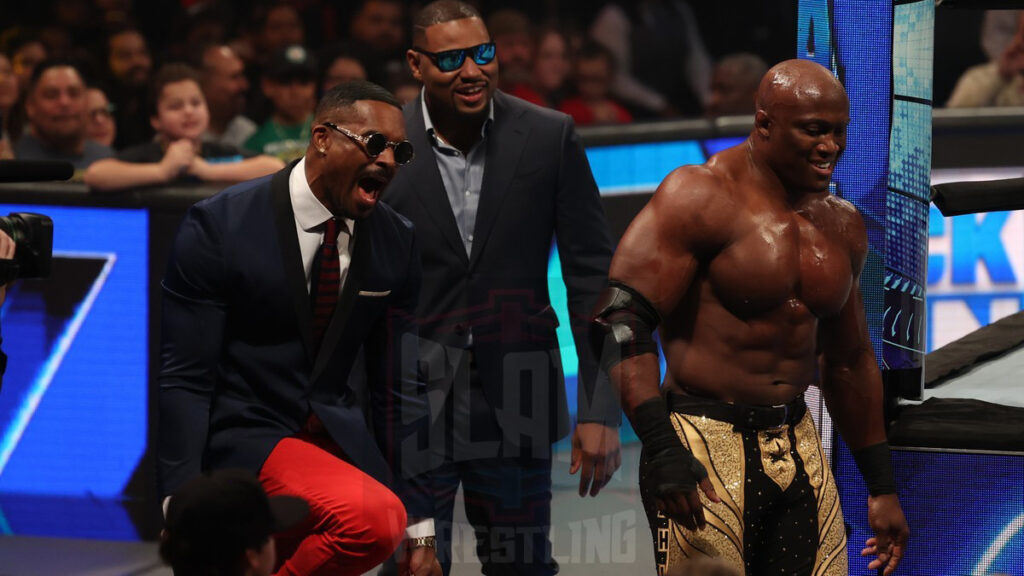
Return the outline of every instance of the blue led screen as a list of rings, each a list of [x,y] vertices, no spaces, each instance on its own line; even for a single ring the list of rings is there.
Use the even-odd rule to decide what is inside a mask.
[[[56,510],[69,511],[71,499],[114,499],[121,495],[146,449],[147,435],[148,218],[145,211],[45,206],[0,205],[0,212],[39,212],[54,220],[54,257],[51,277],[47,281],[23,280],[11,285],[2,313],[3,349],[10,358],[0,397],[0,533],[78,535],[72,522],[56,523],[45,511],[46,501]],[[104,529],[130,537],[134,532],[123,510],[116,520],[103,516]],[[25,510],[24,501],[38,502],[31,510]]]

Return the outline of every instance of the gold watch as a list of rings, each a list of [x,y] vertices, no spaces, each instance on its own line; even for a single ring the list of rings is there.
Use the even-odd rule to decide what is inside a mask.
[[[432,535],[433,536],[426,536],[409,539],[409,548],[411,549],[427,547],[427,548],[436,549],[436,537]]]

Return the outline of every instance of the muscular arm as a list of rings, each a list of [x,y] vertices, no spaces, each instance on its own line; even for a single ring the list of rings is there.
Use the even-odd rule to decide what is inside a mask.
[[[852,451],[885,441],[885,433],[882,412],[882,387],[881,376],[869,338],[859,283],[859,278],[867,254],[867,242],[863,222],[859,215],[851,214],[852,223],[847,228],[854,278],[848,299],[837,315],[820,321],[818,336],[823,360],[821,390],[832,418],[838,430]]]
[[[704,168],[686,167],[674,171],[662,183],[650,201],[632,222],[620,241],[611,265],[608,279],[626,284],[644,296],[655,308],[663,318],[675,310],[690,287],[697,273],[698,261],[696,250],[703,249],[702,234],[710,234],[707,218],[716,211],[704,202],[715,186],[714,178]],[[619,393],[623,407],[632,421],[635,406],[659,396],[660,371],[656,354],[650,353],[627,358],[610,369],[610,376]]]
[[[819,322],[819,342],[822,354],[823,368],[821,387],[830,415],[843,438],[853,453],[858,466],[869,486],[868,519],[875,536],[867,540],[861,554],[878,556],[867,565],[870,570],[882,568],[885,575],[892,574],[906,551],[909,529],[895,492],[891,471],[882,410],[882,380],[869,339],[858,280],[867,254],[867,243],[863,222],[858,214],[852,214],[851,221],[843,228],[850,243],[854,280],[849,297],[837,316]]]
[[[703,240],[719,204],[711,202],[708,193],[714,189],[715,180],[705,168],[683,168],[675,171],[663,182],[648,205],[637,217],[624,235],[612,263],[610,280],[619,284],[611,287],[594,323],[596,334],[605,333],[602,354],[614,354],[609,359],[611,380],[618,387],[624,408],[644,446],[640,472],[641,491],[654,497],[657,508],[669,517],[690,529],[703,528],[705,521],[698,486],[711,501],[720,501],[709,480],[707,472],[679,440],[666,405],[659,392],[659,365],[650,334],[660,317],[672,316],[696,277],[698,266],[697,250],[703,248]],[[708,211],[695,210],[696,205]]]

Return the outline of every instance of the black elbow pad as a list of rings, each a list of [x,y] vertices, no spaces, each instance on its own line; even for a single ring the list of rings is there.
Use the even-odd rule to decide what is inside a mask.
[[[591,349],[605,370],[629,357],[650,353],[657,354],[659,350],[652,334],[660,322],[660,317],[656,309],[642,294],[625,284],[613,280],[600,296],[595,314],[590,323],[589,334]]]

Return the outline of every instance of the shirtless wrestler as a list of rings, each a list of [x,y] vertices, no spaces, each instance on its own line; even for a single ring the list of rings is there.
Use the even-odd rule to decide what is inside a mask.
[[[875,536],[869,539],[862,554],[874,556],[867,567],[891,574],[903,556],[910,533],[895,491],[883,420],[881,379],[867,331],[858,281],[868,249],[864,223],[854,206],[828,192],[832,171],[845,145],[850,106],[843,86],[823,66],[793,59],[771,68],[759,86],[754,130],[744,143],[719,153],[702,166],[679,167],[666,178],[623,236],[612,262],[609,285],[594,315],[592,339],[620,392],[623,406],[643,444],[639,483],[654,536],[659,573],[689,557],[720,556],[749,574],[847,574],[846,536],[834,481],[802,396],[809,385],[819,385],[837,429],[848,444],[869,487],[868,518]],[[659,364],[652,332],[658,327],[668,369],[659,390]]]

